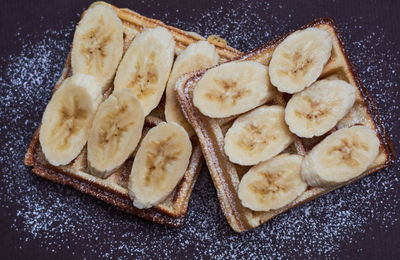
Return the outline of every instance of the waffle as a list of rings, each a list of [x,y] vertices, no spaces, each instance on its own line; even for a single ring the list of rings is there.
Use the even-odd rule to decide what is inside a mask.
[[[37,175],[55,182],[69,185],[82,192],[93,196],[122,210],[159,223],[174,226],[179,226],[183,224],[185,217],[191,192],[203,162],[200,146],[196,137],[191,138],[193,149],[189,165],[182,179],[170,196],[161,203],[149,209],[139,209],[134,207],[128,195],[127,184],[129,174],[133,160],[132,156],[119,168],[104,180],[89,174],[86,155],[86,148],[84,148],[78,157],[67,166],[55,167],[49,164],[44,157],[39,141],[39,126],[32,139],[25,157],[25,165],[33,167],[32,172]],[[147,27],[161,26],[167,28],[176,41],[175,54],[177,55],[191,43],[205,39],[196,33],[185,31],[166,25],[160,21],[148,18],[127,9],[120,9],[110,5],[116,12],[124,25],[124,53],[138,33]],[[216,46],[222,62],[238,56],[242,53],[229,47],[223,39],[213,35],[208,37],[208,41]],[[164,104],[162,100],[158,107],[146,118],[142,138],[150,128],[156,125],[164,120]],[[71,76],[71,59],[69,54],[61,76],[53,89],[53,93],[67,77]],[[111,94],[112,86],[104,94],[104,99]]]
[[[180,78],[176,86],[179,100],[185,115],[195,130],[201,144],[202,150],[219,197],[221,207],[230,225],[235,231],[240,232],[254,228],[283,212],[294,207],[316,198],[335,189],[353,182],[386,167],[394,161],[394,151],[390,140],[384,129],[383,124],[378,114],[376,104],[371,98],[349,59],[344,46],[344,41],[334,22],[327,18],[320,18],[299,29],[314,27],[327,31],[333,40],[332,54],[319,79],[341,79],[346,81],[356,88],[356,101],[350,111],[331,132],[339,128],[347,127],[358,124],[367,126],[375,131],[380,140],[380,150],[375,160],[364,173],[344,183],[326,188],[317,187],[317,188],[308,187],[306,191],[291,203],[279,209],[265,212],[255,212],[241,205],[237,192],[239,183],[243,175],[248,171],[249,167],[241,166],[230,162],[224,151],[224,135],[237,116],[220,119],[213,119],[202,114],[193,104],[193,89],[206,70],[186,74]],[[279,43],[289,35],[285,35],[241,56],[236,60],[252,60],[268,65],[274,50]],[[304,155],[327,135],[308,139],[297,138],[291,146],[283,152]],[[278,93],[269,104],[279,104],[284,106],[290,97],[290,95]]]

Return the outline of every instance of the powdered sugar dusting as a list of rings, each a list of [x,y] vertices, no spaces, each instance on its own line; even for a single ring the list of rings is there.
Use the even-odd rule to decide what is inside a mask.
[[[172,20],[170,24],[183,29],[197,32],[206,36],[216,34],[226,39],[230,45],[244,51],[249,51],[284,33],[288,33],[286,24],[290,22],[292,17],[293,9],[287,9],[288,15],[286,21],[279,20],[270,13],[270,4],[256,1],[244,1],[239,3],[231,2],[222,8],[222,6],[204,14],[192,24],[188,24],[177,19]],[[266,10],[268,17],[261,16],[254,12],[254,10],[261,10]]]
[[[387,231],[400,221],[400,184],[397,174],[400,170],[400,163],[346,187],[332,192],[320,198],[281,215],[254,230],[240,234],[233,232],[222,214],[212,182],[205,166],[191,196],[187,221],[182,228],[171,228],[152,223],[118,211],[100,201],[76,191],[72,188],[49,182],[33,175],[23,164],[24,155],[34,131],[39,124],[43,110],[51,94],[51,89],[60,74],[69,49],[74,25],[62,28],[56,28],[34,37],[21,34],[23,51],[1,59],[0,71],[6,72],[0,79],[0,89],[2,100],[0,107],[1,164],[0,209],[5,212],[20,240],[22,249],[34,242],[47,252],[62,252],[67,255],[82,254],[103,257],[116,256],[133,258],[146,256],[163,257],[217,258],[240,257],[253,258],[262,255],[274,258],[282,258],[318,255],[332,256],[350,244],[357,243],[372,224]],[[343,33],[351,56],[364,82],[376,101],[395,146],[399,147],[400,137],[394,130],[400,129],[399,110],[399,92],[398,81],[400,65],[398,59],[400,53],[379,52],[380,47],[396,44],[387,40],[383,28],[377,27],[361,39],[354,39],[351,33],[360,18],[352,18],[345,22],[338,22]],[[268,21],[249,10],[260,8],[270,13],[270,6],[253,2],[245,2],[236,6],[218,8],[203,14],[201,19],[190,23],[171,18],[169,14],[159,18],[169,24],[206,35],[217,33],[226,38],[232,46],[246,51],[278,35],[294,30],[284,25],[290,22],[290,15],[285,22],[271,16]],[[294,12],[288,7],[288,15]],[[255,24],[266,24],[262,28]],[[188,251],[195,253],[188,256]]]

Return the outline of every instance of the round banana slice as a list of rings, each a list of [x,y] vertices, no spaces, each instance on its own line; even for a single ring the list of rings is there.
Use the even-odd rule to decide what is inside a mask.
[[[144,114],[139,101],[128,89],[113,92],[99,107],[97,111],[91,128],[89,132],[87,151],[87,157],[91,173],[96,176],[104,178],[108,176],[112,171],[122,165],[135,149],[141,137],[144,123]]]
[[[273,106],[262,106],[247,114],[238,117],[225,135],[225,143],[224,150],[230,161],[242,165],[254,165],[262,161],[265,161],[270,159],[284,150],[293,142],[293,135],[289,130],[284,120],[284,107],[275,105]]]
[[[290,131],[296,134],[297,136],[309,138],[315,136],[320,136],[326,133],[331,129],[349,112],[355,101],[355,89],[353,86],[342,80],[322,80],[316,82],[311,86],[303,91],[294,95],[289,101],[285,110],[285,122],[289,125]]]
[[[306,182],[302,179],[301,172],[301,168],[303,157],[299,155],[293,155],[284,153],[270,160],[252,167],[243,177],[239,185],[238,194],[240,200],[243,206],[255,211],[267,211],[281,208],[294,200],[306,190],[307,186]]]
[[[325,65],[331,56],[332,42],[328,32],[315,28],[308,28],[304,30],[294,32],[278,45],[273,53],[269,66],[269,74],[271,79],[271,83],[278,88],[279,91],[289,93],[296,93],[311,85],[320,75]]]
[[[188,166],[192,150],[192,146],[188,135],[184,128],[175,123],[161,123],[149,131],[142,141],[134,160],[129,180],[128,188],[130,197],[133,201],[133,205],[138,208],[149,208],[157,204],[162,201],[171,193],[182,178]]]
[[[194,90],[193,95],[193,104],[205,115],[214,118],[222,118],[242,113],[250,110],[268,101],[272,96],[272,88],[270,84],[266,66],[254,61],[235,61],[223,64],[206,72],[200,80]]]
[[[39,138],[42,150],[48,162],[54,166],[65,165],[69,164],[80,152],[86,143],[88,136],[88,132],[97,108],[101,100],[101,88],[99,83],[90,75],[77,74],[64,80],[60,87],[54,94],[47,106],[43,115],[42,122],[40,129]]]
[[[114,75],[122,56],[123,50],[123,26],[121,21],[115,12],[112,8],[101,4],[97,4],[91,6],[86,12],[76,28],[72,45],[71,59],[71,63],[73,74],[79,73],[83,73],[91,75],[100,83],[103,89],[108,87]]]
[[[118,68],[114,82],[114,89],[119,90],[127,88],[131,90],[134,95],[139,99],[145,115],[148,115],[159,103],[164,91],[171,69],[174,57],[175,42],[172,35],[164,27],[157,27],[155,28],[147,28],[134,39],[125,54]]]
[[[206,41],[199,41],[191,44],[177,57],[174,63],[171,74],[169,78],[166,90],[165,117],[167,122],[174,122],[184,127],[190,136],[194,135],[194,131],[185,118],[181,110],[180,105],[177,99],[174,87],[178,77],[186,73],[210,67],[218,64],[219,56],[214,46]]]
[[[306,156],[302,165],[302,175],[309,185],[314,186],[323,186],[332,185],[345,182],[362,174],[375,159],[378,155],[380,142],[374,131],[364,126],[352,126],[354,127],[340,129],[327,137],[313,148]]]

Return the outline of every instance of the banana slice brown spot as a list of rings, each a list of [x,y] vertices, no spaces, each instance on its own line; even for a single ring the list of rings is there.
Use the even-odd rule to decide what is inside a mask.
[[[205,96],[211,100],[215,101],[220,102],[223,104],[227,104],[228,108],[230,106],[236,105],[237,101],[244,95],[250,91],[246,90],[240,89],[237,86],[238,83],[232,80],[215,80],[215,83],[217,87],[214,91],[206,93]]]
[[[145,64],[140,64],[139,61],[136,65],[136,70],[137,74],[133,75],[131,82],[131,84],[129,84],[129,87],[138,98],[141,98],[145,96],[154,94],[155,90],[150,87],[152,83],[153,84],[157,83],[158,79],[157,75],[157,71],[155,65],[151,62],[149,62]],[[154,59],[154,51],[150,56],[150,60],[153,61]]]
[[[118,115],[125,113],[127,110],[126,106],[121,106],[123,107],[118,106],[116,111],[114,111],[110,113],[103,119],[104,121],[101,127],[100,128],[99,135],[102,136],[98,139],[100,140],[99,144],[102,145],[107,145],[111,140],[112,142],[113,137],[121,136],[125,133],[129,131],[130,127],[134,125],[134,123],[132,122],[119,122]],[[118,146],[121,140],[117,138],[117,146]]]
[[[307,71],[312,65],[312,59],[304,53],[308,50],[301,49],[303,50],[295,50],[293,54],[289,53],[283,53],[281,56],[289,61],[294,61],[292,62],[286,62],[289,64],[288,68],[279,70],[279,75],[283,76],[287,76],[289,74],[293,77],[304,77],[307,72]]]
[[[295,108],[295,113],[297,116],[305,118],[310,120],[315,124],[319,124],[319,118],[320,118],[327,114],[329,108],[325,107],[321,107],[320,103],[316,102],[309,97],[304,97],[304,101],[306,102],[309,107],[309,110],[307,111],[296,109]]]
[[[270,132],[266,133],[261,129],[266,129],[268,126],[264,124],[258,124],[254,122],[252,122],[245,126],[244,125],[244,129],[243,133],[241,133],[237,144],[244,149],[245,149],[256,152],[257,151],[262,151],[266,145],[270,144],[270,143],[275,141],[277,138],[274,132]]]
[[[342,163],[342,161],[350,167],[353,168],[360,166],[361,162],[360,162],[355,158],[357,158],[356,154],[361,150],[368,152],[370,148],[359,139],[359,136],[355,136],[352,138],[343,138],[340,140],[340,144],[336,146],[334,146],[326,153],[330,156],[337,157]],[[336,160],[331,162],[333,163],[329,166],[334,166],[338,163],[337,162]]]
[[[162,173],[165,171],[167,166],[172,162],[178,159],[180,154],[182,153],[182,150],[178,147],[171,145],[171,141],[176,135],[172,135],[162,140],[153,141],[152,144],[155,148],[155,151],[148,151],[146,158],[146,163],[148,171],[145,178],[145,185],[147,186],[151,185],[151,179],[154,178],[158,179],[161,182],[163,182],[166,175]]]
[[[58,122],[56,127],[52,130],[53,139],[57,139],[60,138],[60,142],[58,148],[61,149],[66,149],[70,143],[68,142],[69,138],[81,130],[85,126],[84,122],[88,117],[88,110],[79,107],[79,101],[75,96],[71,103],[69,108],[62,106],[59,117],[55,118]]]
[[[88,44],[81,45],[81,52],[85,54],[86,61],[88,69],[91,73],[95,73],[104,69],[104,57],[106,57],[106,51],[105,49],[110,42],[113,32],[104,32],[103,27],[105,26],[103,17],[101,17],[97,26],[85,34],[82,35],[82,38],[88,42]]]
[[[286,192],[288,189],[288,187],[284,185],[285,184],[278,181],[276,180],[281,179],[284,173],[282,172],[276,172],[260,171],[259,173],[261,177],[261,178],[260,182],[257,182],[249,185],[250,190],[257,196],[259,201],[263,203],[266,203],[268,199],[273,198],[271,199],[275,199],[279,196],[279,192]],[[266,194],[270,195],[267,198]]]

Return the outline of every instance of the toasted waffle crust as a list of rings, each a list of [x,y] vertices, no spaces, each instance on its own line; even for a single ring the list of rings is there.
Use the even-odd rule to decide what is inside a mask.
[[[354,125],[364,125],[376,131],[381,143],[379,154],[370,167],[361,175],[345,183],[327,188],[309,188],[293,202],[279,209],[266,212],[255,212],[241,205],[237,192],[239,183],[242,176],[250,168],[231,163],[224,152],[224,136],[227,130],[237,116],[221,119],[213,119],[203,115],[193,104],[193,89],[206,70],[186,74],[179,79],[176,86],[179,101],[186,117],[195,130],[201,144],[202,150],[216,189],[222,209],[230,225],[235,231],[240,232],[254,228],[283,212],[289,209],[307,202],[335,189],[353,182],[390,165],[394,160],[394,151],[391,141],[386,133],[375,103],[368,93],[366,88],[357,74],[354,66],[350,60],[344,46],[344,41],[335,23],[330,18],[322,18],[313,21],[299,29],[316,27],[326,31],[330,34],[333,40],[333,46],[331,58],[325,66],[320,78],[337,78],[345,80],[356,88],[356,101],[350,112],[345,116],[331,132],[337,129]],[[279,43],[290,34],[287,34],[237,58],[237,60],[254,60],[263,64],[268,65],[274,50]],[[304,155],[325,136],[307,139],[303,138],[296,138],[295,142],[285,151],[297,154]],[[284,106],[291,95],[278,93],[270,104],[279,104]]]
[[[39,141],[39,126],[33,137],[25,157],[25,164],[33,167],[32,172],[37,175],[58,183],[66,184],[106,202],[122,210],[159,223],[174,226],[179,226],[183,224],[185,218],[192,189],[202,165],[203,160],[199,143],[196,137],[192,138],[193,151],[191,156],[189,165],[181,181],[167,199],[161,203],[149,209],[139,209],[134,207],[128,195],[127,182],[133,160],[132,156],[122,166],[105,179],[98,178],[88,174],[86,155],[86,148],[84,148],[79,156],[67,166],[56,167],[49,164],[42,153]],[[161,26],[167,28],[174,37],[176,43],[175,54],[177,55],[191,43],[205,39],[196,33],[184,31],[174,27],[168,26],[158,20],[147,18],[128,9],[120,9],[103,2],[97,2],[93,4],[104,4],[112,7],[124,24],[124,52],[128,47],[135,36],[147,27]],[[206,40],[215,45],[222,62],[238,56],[242,53],[226,45],[224,40],[216,36],[211,36]],[[156,125],[164,120],[164,105],[162,101],[156,109],[145,119],[144,136],[150,128]],[[57,89],[65,79],[71,75],[70,57],[68,57],[62,74],[52,91]],[[104,94],[104,99],[111,93],[113,85]]]

